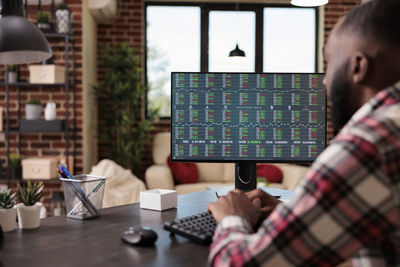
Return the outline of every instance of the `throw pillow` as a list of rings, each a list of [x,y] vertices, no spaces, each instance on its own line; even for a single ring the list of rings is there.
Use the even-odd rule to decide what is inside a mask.
[[[269,183],[279,183],[282,181],[283,175],[282,171],[277,167],[273,165],[269,164],[258,164],[257,167],[257,177],[261,177],[266,178]]]
[[[190,163],[172,162],[170,156],[170,154],[167,159],[167,164],[173,175],[174,179],[177,184],[182,184],[195,183],[198,181],[199,175],[197,165],[194,163]]]

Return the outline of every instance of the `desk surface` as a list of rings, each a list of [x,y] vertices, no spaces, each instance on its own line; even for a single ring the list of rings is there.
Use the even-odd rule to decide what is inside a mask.
[[[216,200],[215,190],[210,190],[196,193],[178,196],[178,208],[161,212],[141,209],[138,203],[110,208],[101,210],[101,217],[93,220],[80,220],[70,219],[65,216],[53,217],[42,220],[40,228],[32,230],[24,230],[18,229],[13,232],[5,233],[5,241],[0,254],[0,266],[8,267],[29,266],[134,266],[206,266],[209,247],[195,244],[182,237],[170,234],[162,228],[164,222],[206,211],[208,203]],[[120,240],[120,233],[132,225],[140,225],[149,226],[158,233],[158,239],[154,247],[138,247],[127,245]],[[291,197],[292,192],[278,189],[265,189],[273,195],[281,195],[287,198]],[[226,194],[227,189],[217,190],[220,195]]]

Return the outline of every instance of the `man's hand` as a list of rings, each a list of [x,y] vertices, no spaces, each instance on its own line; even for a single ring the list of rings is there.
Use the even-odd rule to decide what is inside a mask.
[[[256,189],[254,190],[246,193],[247,197],[256,205],[260,205],[260,212],[259,223],[266,219],[273,210],[280,202],[278,199],[273,196],[270,195],[264,191],[260,189]]]
[[[260,207],[261,201],[256,201],[252,202],[244,193],[239,190],[235,190],[230,192],[225,196],[219,197],[217,201],[208,205],[208,210],[212,213],[214,217],[217,222],[221,221],[225,216],[232,215],[237,215],[245,219],[253,226],[257,224],[260,214]]]

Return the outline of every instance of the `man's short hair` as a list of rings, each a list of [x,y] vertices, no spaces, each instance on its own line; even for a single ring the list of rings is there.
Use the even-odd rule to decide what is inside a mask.
[[[340,31],[351,31],[376,41],[381,41],[388,44],[396,46],[400,46],[400,0],[372,0],[351,10],[346,16],[340,28]]]

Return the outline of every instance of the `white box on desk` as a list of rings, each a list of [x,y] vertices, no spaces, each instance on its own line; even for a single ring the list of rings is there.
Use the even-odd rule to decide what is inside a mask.
[[[65,67],[52,64],[48,64],[50,65],[31,65],[29,66],[30,78],[30,83],[47,84],[64,83],[65,81]]]
[[[151,189],[153,190],[149,190],[141,192],[140,193],[140,208],[156,210],[161,211],[173,208],[177,206],[177,193],[175,190],[157,189]]]

